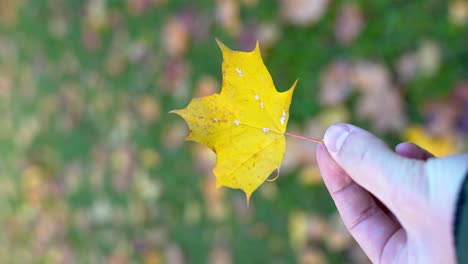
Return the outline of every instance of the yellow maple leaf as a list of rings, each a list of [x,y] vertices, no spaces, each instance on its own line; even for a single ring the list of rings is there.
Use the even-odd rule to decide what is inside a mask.
[[[184,118],[190,129],[190,134],[186,139],[202,143],[211,148],[217,155],[216,165],[213,171],[217,180],[216,187],[224,186],[243,190],[249,200],[251,195],[271,174],[276,172],[278,176],[285,149],[285,135],[289,114],[289,108],[296,81],[287,92],[277,92],[270,75],[262,60],[258,43],[252,52],[243,52],[231,50],[218,40],[217,41],[223,56],[222,70],[223,74],[222,89],[220,93],[200,98],[194,98],[185,109],[170,111]]]

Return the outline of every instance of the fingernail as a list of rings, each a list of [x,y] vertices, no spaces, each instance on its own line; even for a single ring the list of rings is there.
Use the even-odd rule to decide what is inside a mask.
[[[327,130],[324,136],[324,141],[326,146],[329,151],[335,153],[339,152],[344,142],[349,135],[350,133],[349,127],[343,124],[337,124],[339,125],[334,125],[327,129]]]

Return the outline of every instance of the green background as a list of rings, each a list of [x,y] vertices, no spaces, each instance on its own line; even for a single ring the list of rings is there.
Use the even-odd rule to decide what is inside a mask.
[[[366,259],[338,220],[335,207],[322,183],[312,172],[313,183],[304,183],[299,177],[307,164],[302,163],[291,169],[275,183],[267,183],[253,195],[250,206],[246,208],[243,194],[238,190],[223,190],[219,197],[212,194],[210,166],[213,158],[194,143],[182,143],[188,130],[177,116],[167,114],[169,110],[185,107],[196,92],[197,81],[203,76],[209,76],[221,83],[221,55],[214,39],[218,38],[235,50],[251,50],[255,41],[242,40],[243,33],[234,33],[220,24],[216,18],[220,1],[124,1],[114,0],[102,1],[107,23],[93,28],[87,19],[89,1],[21,1],[7,0],[1,2],[0,47],[0,221],[3,229],[0,239],[1,263],[209,263],[366,263]],[[330,108],[320,103],[320,78],[327,65],[336,60],[358,61],[363,60],[377,61],[386,67],[399,90],[408,124],[428,124],[424,106],[433,101],[451,104],[453,87],[468,76],[468,25],[451,22],[448,9],[451,2],[430,0],[398,1],[331,1],[318,21],[304,25],[296,25],[282,18],[283,4],[279,1],[259,0],[250,5],[237,2],[239,23],[253,28],[263,23],[271,23],[279,33],[278,39],[263,51],[265,65],[269,69],[278,90],[285,91],[298,77],[300,81],[292,102],[290,122],[301,129]],[[430,74],[416,74],[403,83],[398,80],[396,62],[402,55],[416,50],[427,40],[437,44],[441,58],[436,71]],[[188,18],[200,24],[198,36],[189,35],[186,49],[175,57],[168,55],[164,44],[168,34],[165,30],[168,21]],[[336,20],[342,6],[353,5],[361,11],[364,26],[350,43],[339,43],[335,34]],[[361,119],[355,109],[362,92],[355,91],[339,105],[345,110],[348,121],[372,130],[393,146],[402,139],[404,131],[379,131],[373,129],[372,120]],[[308,230],[300,242],[294,242],[292,231]],[[148,103],[149,118],[139,113],[142,102]],[[170,85],[171,73],[184,84],[175,87]],[[466,137],[466,131],[454,126],[455,135]],[[219,215],[209,213],[213,204],[221,207]],[[108,69],[113,66],[122,68],[116,72]],[[182,64],[187,72],[179,75]]]

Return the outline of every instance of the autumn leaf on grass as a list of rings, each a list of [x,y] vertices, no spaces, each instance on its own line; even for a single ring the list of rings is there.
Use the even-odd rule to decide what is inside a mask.
[[[278,176],[285,149],[285,134],[288,117],[289,108],[295,84],[287,92],[278,92],[275,88],[271,77],[262,60],[258,43],[253,51],[247,52],[233,51],[217,40],[223,56],[222,70],[223,74],[222,89],[220,93],[200,98],[194,98],[185,109],[170,111],[183,117],[190,127],[190,133],[187,139],[205,144],[217,154],[217,159],[214,171],[217,181],[217,187],[225,186],[243,190],[246,194],[248,200],[253,192],[273,173]]]

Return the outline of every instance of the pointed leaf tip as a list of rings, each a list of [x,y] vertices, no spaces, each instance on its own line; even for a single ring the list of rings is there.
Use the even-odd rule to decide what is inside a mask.
[[[182,113],[183,109],[174,109],[176,110],[172,110],[167,113],[172,114],[176,114],[180,116],[182,116]]]
[[[256,44],[254,50],[254,52],[258,52],[256,53],[261,54],[260,49],[259,41],[257,39]]]
[[[247,193],[246,191],[246,198],[247,208],[251,207],[250,206],[250,198],[252,193]]]
[[[298,80],[297,78],[291,87],[292,89],[296,89],[295,88],[299,80],[299,77]]]
[[[300,79],[296,79],[295,81],[289,89],[284,92],[285,93],[292,94],[294,91],[296,87],[299,80]]]
[[[219,47],[222,52],[223,56],[224,56],[225,53],[231,51],[233,51],[225,45],[222,41],[217,38],[215,39]]]

